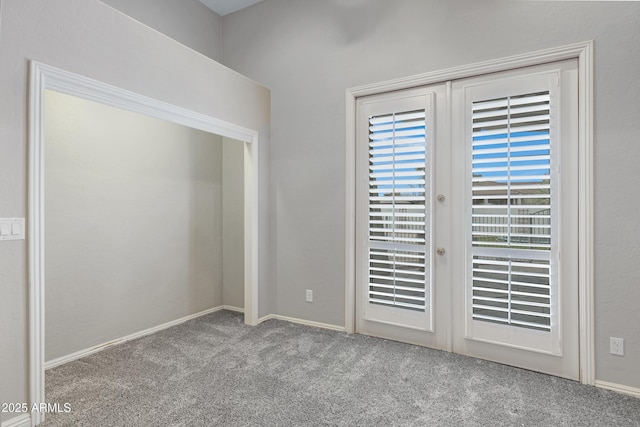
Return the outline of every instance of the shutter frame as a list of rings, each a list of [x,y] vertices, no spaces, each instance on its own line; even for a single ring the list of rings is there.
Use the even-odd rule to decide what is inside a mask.
[[[551,103],[550,91],[546,91],[506,96],[498,99],[474,101],[471,105],[471,177],[471,221],[470,226],[471,252],[470,303],[471,317],[474,321],[489,322],[547,332],[551,331],[552,232],[551,211],[554,196],[552,192]]]
[[[428,125],[427,108],[415,110],[395,112],[368,117],[369,145],[368,149],[369,171],[368,221],[369,225],[368,285],[367,298],[369,304],[422,312],[427,310],[429,271],[429,255],[427,251],[427,243],[430,237],[429,192]]]

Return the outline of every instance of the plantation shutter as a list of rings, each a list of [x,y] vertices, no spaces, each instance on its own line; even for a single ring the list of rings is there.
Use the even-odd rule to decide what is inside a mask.
[[[551,266],[553,241],[552,226],[552,207],[553,201],[552,186],[550,130],[551,126],[550,93],[546,91],[472,102],[471,197],[472,316],[474,320],[490,322],[544,331],[551,331],[551,288],[552,282]]]
[[[372,304],[424,312],[426,305],[426,281],[428,269],[428,259],[426,252],[428,210],[427,179],[426,110],[417,110],[369,117],[369,266],[368,301]]]

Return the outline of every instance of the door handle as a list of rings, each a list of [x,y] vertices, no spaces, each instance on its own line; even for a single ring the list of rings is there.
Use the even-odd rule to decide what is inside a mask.
[[[439,247],[436,249],[436,253],[441,256],[445,254],[446,252],[444,248],[440,247]]]

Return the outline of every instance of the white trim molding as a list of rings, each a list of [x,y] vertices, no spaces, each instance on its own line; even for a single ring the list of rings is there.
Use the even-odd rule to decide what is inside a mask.
[[[222,305],[190,315],[136,332],[120,338],[85,349],[45,362],[44,366],[46,370],[65,364],[101,351],[113,346],[125,343],[129,341],[149,335],[178,325],[199,317],[222,310],[227,310],[239,312],[244,312],[244,309]]]
[[[640,398],[640,388],[637,388],[618,384],[599,380],[595,380],[595,386],[606,389]]]
[[[274,319],[286,321],[292,323],[313,327],[331,330],[341,332],[346,332],[345,328],[341,326],[318,322],[302,319],[285,316],[274,314],[269,314],[269,315],[262,317],[258,320],[258,323],[262,323],[268,320]]]
[[[133,112],[139,113],[196,129],[241,141],[244,145],[244,187],[245,201],[244,208],[245,250],[244,265],[245,273],[244,294],[245,324],[257,325],[258,311],[258,241],[259,231],[258,204],[259,200],[258,171],[258,131],[244,127],[119,88],[35,61],[30,62],[29,123],[29,215],[28,220],[29,270],[29,387],[30,404],[45,403],[44,386],[45,282],[44,175],[44,150],[43,101],[46,90],[52,90]],[[33,425],[38,425],[44,421],[44,414],[34,413],[31,420]]]
[[[29,414],[22,414],[6,421],[2,422],[1,427],[31,427],[31,418]]]
[[[579,194],[579,287],[580,381],[585,384],[595,385],[594,338],[594,267],[593,142],[593,123],[594,47],[593,40],[564,46],[421,74],[393,80],[346,89],[346,124],[345,147],[346,170],[345,189],[346,198],[345,227],[345,330],[350,333],[355,332],[355,305],[356,285],[355,281],[356,261],[355,247],[356,195],[356,101],[360,97],[440,83],[523,67],[570,59],[578,59],[579,87],[579,174],[580,181]]]
[[[120,338],[85,349],[45,362],[44,366],[46,370],[65,364],[102,351],[113,346],[122,344],[181,324],[196,318],[223,310],[226,310],[241,313],[245,312],[244,308],[226,305],[222,305],[190,315],[136,332]],[[270,314],[259,319],[258,324],[270,319],[277,319],[303,325],[344,332],[344,328],[340,326],[311,321],[295,318]]]
[[[245,309],[244,308],[227,305],[222,305],[211,311],[226,310],[232,311],[240,313],[245,313]]]

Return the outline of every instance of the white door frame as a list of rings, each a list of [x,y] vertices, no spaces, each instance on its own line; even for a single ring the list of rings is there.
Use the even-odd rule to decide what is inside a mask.
[[[359,97],[482,75],[490,73],[574,58],[578,59],[578,72],[579,110],[578,114],[579,174],[579,216],[578,220],[579,240],[579,281],[578,285],[579,303],[580,381],[585,384],[595,385],[594,336],[594,252],[593,157],[593,81],[594,71],[593,40],[549,49],[417,75],[399,79],[346,89],[346,164],[345,279],[345,330],[350,333],[355,332],[356,283],[355,279],[356,265],[356,118],[356,102]]]
[[[32,60],[30,66],[29,149],[29,228],[28,233],[29,255],[29,379],[31,405],[45,402],[44,388],[45,346],[45,288],[44,167],[44,90],[53,90],[110,106],[146,115],[244,142],[244,278],[244,315],[246,324],[255,326],[258,322],[258,188],[258,131],[240,126],[122,89]],[[31,425],[38,425],[44,420],[41,412],[33,412]]]

